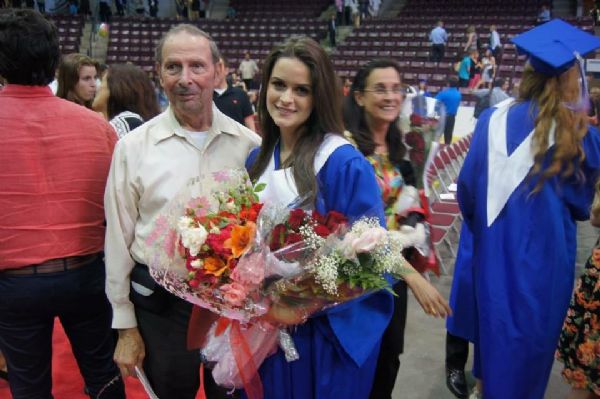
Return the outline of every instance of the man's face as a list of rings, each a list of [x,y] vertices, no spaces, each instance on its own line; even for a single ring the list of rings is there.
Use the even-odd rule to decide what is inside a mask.
[[[180,32],[171,36],[165,41],[162,51],[162,63],[159,67],[159,74],[160,82],[176,114],[198,115],[203,113],[207,114],[211,113],[213,91],[219,78],[216,66],[213,62],[209,41],[203,37],[184,32]]]

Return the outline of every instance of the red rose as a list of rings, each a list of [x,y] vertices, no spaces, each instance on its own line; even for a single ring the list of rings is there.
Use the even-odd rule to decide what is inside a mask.
[[[411,125],[416,126],[421,126],[422,124],[422,117],[419,115],[415,113],[413,113],[410,117],[410,121]]]
[[[318,225],[313,228],[314,232],[321,237],[325,238],[331,234],[331,232],[326,225]]]
[[[190,280],[188,283],[191,288],[196,288],[198,287],[200,282],[198,281],[200,280],[192,279],[194,280]]]
[[[226,258],[232,255],[231,249],[227,248],[224,248],[224,242],[230,238],[231,238],[231,231],[234,225],[229,225],[219,231],[221,232],[217,234],[209,233],[206,240],[206,244],[212,249],[215,254],[221,257]]]
[[[243,206],[240,212],[240,218],[249,221],[256,222],[259,213],[261,209],[263,204],[261,203],[254,203],[250,208]]]
[[[236,221],[237,219],[236,215],[230,212],[226,211],[220,211],[218,214],[220,217],[232,220],[232,221]]]
[[[273,252],[281,248],[285,242],[287,230],[285,224],[277,224],[273,229],[271,233],[270,248]]]
[[[416,149],[411,149],[409,153],[410,160],[414,163],[418,165],[420,165],[424,164],[425,159],[423,151],[415,150]]]
[[[292,210],[291,210],[289,215],[288,222],[289,225],[292,230],[297,231],[302,224],[303,224],[306,214],[302,209],[294,209]]]
[[[296,243],[302,241],[302,237],[300,234],[296,233],[289,233],[285,241],[285,246],[288,246]]]
[[[348,220],[344,215],[339,212],[335,211],[331,211],[329,212],[328,212],[325,225],[326,225],[328,229],[332,232],[337,230],[338,229],[340,225],[345,225],[348,221]]]
[[[313,210],[312,215],[312,219],[316,221],[319,224],[325,224],[326,222],[326,217],[315,210]]]

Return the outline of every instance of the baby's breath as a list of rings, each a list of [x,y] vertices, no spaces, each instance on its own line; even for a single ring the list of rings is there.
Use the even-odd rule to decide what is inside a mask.
[[[314,276],[316,282],[330,295],[337,295],[338,266],[342,260],[340,256],[335,252],[333,252],[327,256],[319,257],[310,267],[310,271]]]
[[[316,250],[320,248],[323,244],[325,240],[314,232],[313,226],[310,224],[305,224],[299,227],[299,232],[303,239],[305,244],[309,249]]]

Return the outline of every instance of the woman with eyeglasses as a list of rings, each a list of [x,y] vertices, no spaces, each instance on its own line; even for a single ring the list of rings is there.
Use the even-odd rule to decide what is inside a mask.
[[[380,59],[369,62],[359,69],[352,85],[350,93],[344,105],[344,118],[348,136],[373,166],[380,188],[388,229],[399,231],[406,249],[418,245],[424,245],[426,241],[423,213],[406,211],[397,206],[408,198],[413,198],[413,204],[420,207],[412,165],[403,159],[406,151],[397,123],[404,97],[400,68],[396,62],[386,59]],[[431,284],[419,273],[411,268],[403,278],[394,285],[394,313],[383,338],[373,386],[370,399],[390,398],[400,364],[399,355],[403,352],[407,305],[407,286],[411,289],[425,312],[435,317],[444,317],[451,312],[447,302]]]

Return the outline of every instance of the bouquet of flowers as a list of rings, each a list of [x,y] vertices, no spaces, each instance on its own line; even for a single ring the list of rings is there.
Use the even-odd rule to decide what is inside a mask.
[[[445,108],[442,103],[433,98],[422,96],[417,96],[412,101],[412,112],[409,118],[409,130],[404,137],[406,145],[409,147],[409,156],[415,168],[416,177],[419,185],[423,184],[423,179],[426,163],[431,157],[432,144],[437,142],[443,133],[445,121]],[[424,188],[420,186],[417,188]]]
[[[150,273],[156,281],[171,292],[192,303],[229,318],[246,321],[266,312],[267,308],[257,290],[263,280],[264,269],[251,262],[239,262],[255,242],[257,216],[262,207],[256,194],[261,189],[252,186],[245,171],[232,170],[218,172],[192,179],[174,201],[167,213],[159,217],[152,232],[146,242]]]
[[[257,193],[262,187],[253,187],[244,171],[228,171],[194,179],[166,215],[160,216],[148,241],[149,268],[154,278],[171,292],[222,317],[209,328],[201,353],[213,367],[213,376],[219,385],[232,388],[245,388],[249,397],[261,398],[261,387],[257,371],[262,361],[280,345],[289,361],[297,359],[296,349],[285,327],[302,323],[314,313],[380,289],[390,289],[388,274],[399,278],[405,270],[401,241],[381,227],[377,218],[364,217],[351,224],[343,214],[332,211],[325,215],[258,202]]]

